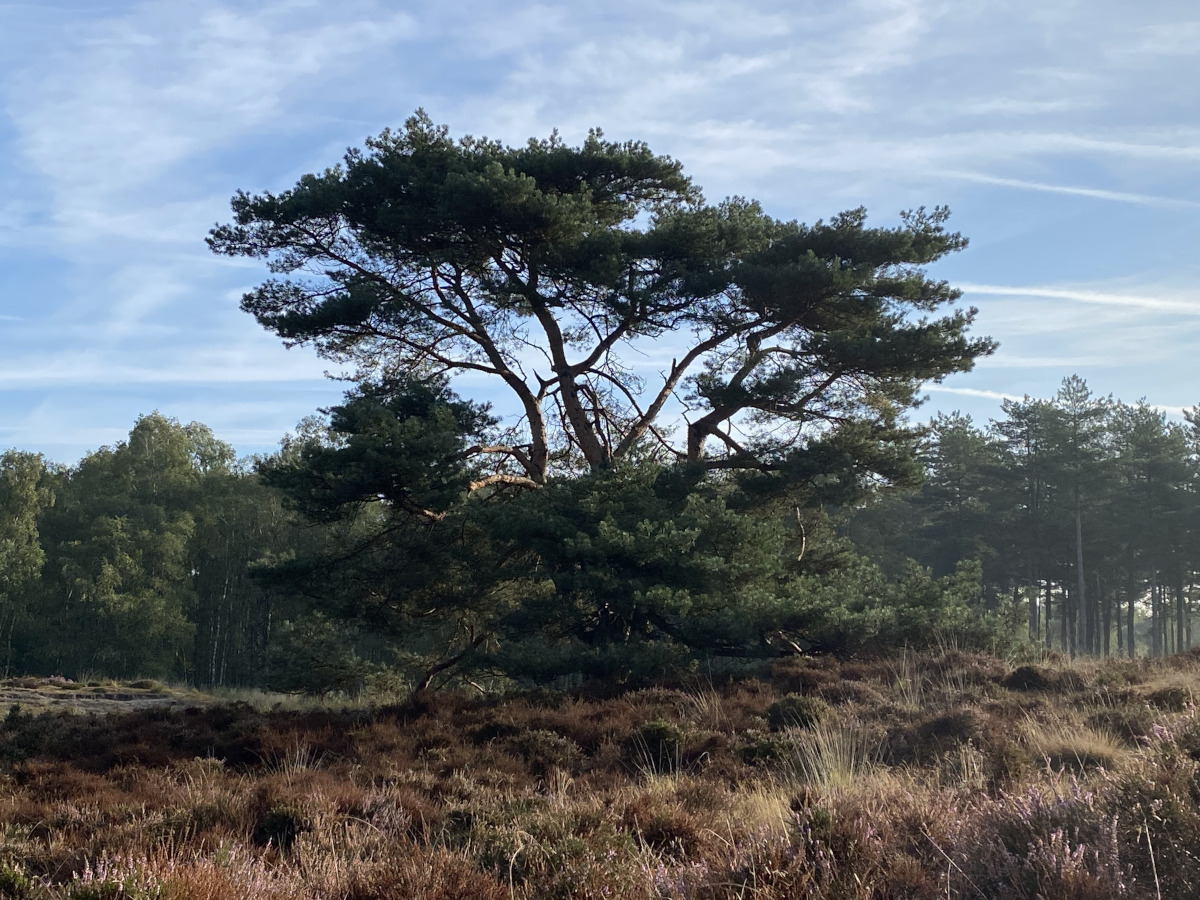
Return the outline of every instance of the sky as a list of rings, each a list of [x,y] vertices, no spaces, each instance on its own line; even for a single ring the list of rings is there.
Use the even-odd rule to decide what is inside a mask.
[[[243,454],[270,452],[298,420],[338,401],[348,385],[325,377],[331,365],[306,348],[286,349],[237,307],[241,296],[267,275],[258,262],[214,257],[203,243],[210,227],[227,220],[233,193],[283,190],[421,108],[456,134],[485,135],[515,144],[556,129],[572,144],[599,126],[611,140],[636,139],[680,160],[711,201],[735,195],[757,198],[772,216],[809,222],[864,205],[873,225],[895,225],[903,209],[947,204],[971,245],[931,270],[964,290],[963,304],[979,308],[974,333],[998,339],[1000,349],[970,372],[930,386],[917,418],[958,409],[982,423],[999,415],[1003,397],[1050,397],[1067,375],[1080,374],[1097,394],[1157,404],[1174,416],[1200,402],[1200,9],[1188,0],[752,0],[519,2],[515,0],[280,2],[48,0],[0,2],[0,448],[31,449],[64,464],[125,437],[139,415],[153,411],[206,424]]]

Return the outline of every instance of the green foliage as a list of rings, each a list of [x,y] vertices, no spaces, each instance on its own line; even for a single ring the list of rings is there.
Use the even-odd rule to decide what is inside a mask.
[[[31,896],[33,884],[28,875],[20,868],[8,863],[0,863],[0,897],[4,900],[25,900]]]
[[[363,688],[375,668],[355,653],[354,636],[346,625],[333,622],[317,612],[296,620],[283,623],[271,644],[266,686],[275,691],[320,694],[335,692],[356,693]]]
[[[19,625],[30,616],[29,594],[36,585],[46,557],[41,541],[38,524],[40,514],[55,503],[51,475],[40,455],[10,451],[0,456],[0,637],[3,641],[4,674],[8,674],[13,662],[13,637]]]
[[[625,742],[623,758],[633,770],[653,774],[664,774],[676,772],[681,767],[685,735],[677,725],[660,718],[640,725]]]
[[[993,343],[965,336],[974,311],[946,310],[960,295],[945,283],[926,278],[921,267],[965,246],[964,238],[946,230],[947,210],[912,211],[896,229],[868,228],[862,208],[810,225],[774,220],[755,202],[737,198],[709,206],[676,162],[637,142],[613,143],[594,130],[581,147],[567,147],[556,136],[517,147],[470,137],[457,140],[419,112],[397,132],[385,132],[319,175],[307,175],[285,193],[234,196],[234,222],[211,231],[208,244],[218,253],[262,259],[276,276],[243,298],[243,308],[289,343],[311,343],[329,357],[357,362],[363,381],[472,373],[511,393],[520,411],[506,426],[503,441],[473,451],[494,477],[536,485],[580,468],[603,469],[618,461],[683,458],[707,470],[781,474],[786,482],[835,483],[843,496],[906,473],[912,432],[898,423],[898,412],[915,404],[920,382],[967,370]],[[653,386],[632,375],[632,357],[664,334],[687,335],[691,343]],[[662,418],[681,396],[693,412],[686,429],[662,428]],[[523,356],[532,345],[546,353],[546,370],[532,372]]]
[[[548,639],[572,639],[599,649],[641,643],[676,642],[694,650],[750,652],[767,644],[766,630],[778,623],[761,619],[735,636],[726,634],[730,617],[761,602],[782,575],[780,561],[786,538],[777,521],[732,510],[724,496],[690,482],[689,472],[647,464],[636,468],[623,466],[570,480],[553,481],[537,492],[530,492],[490,511],[488,527],[533,555],[553,590],[534,597],[513,612],[508,622],[519,633],[540,633]],[[744,647],[743,636],[755,642]]]
[[[461,400],[438,379],[426,382],[397,381],[380,388],[363,388],[331,411],[329,428],[259,466],[266,483],[282,491],[289,504],[326,527],[320,543],[305,554],[262,568],[265,582],[283,591],[301,590],[317,612],[382,636],[409,664],[413,681],[421,686],[436,674],[465,660],[492,634],[497,618],[518,602],[522,587],[511,583],[502,553],[479,523],[475,507],[466,503],[472,472],[463,452],[469,440],[481,438],[491,422],[484,409]],[[280,659],[304,660],[303,641],[313,641],[312,653],[331,658],[332,621],[321,618],[323,633],[291,631]]]
[[[494,422],[484,408],[457,398],[441,379],[389,382],[375,386],[365,385],[348,395],[346,402],[330,410],[329,441],[312,440],[299,445],[286,457],[264,460],[259,469],[267,483],[284,490],[295,506],[315,521],[334,521],[352,516],[367,504],[384,504],[403,512],[431,518],[443,513],[467,492],[472,471],[464,462],[468,442],[481,440]]]
[[[409,383],[386,397],[360,395],[332,411],[329,434],[265,465],[265,476],[314,519],[335,525],[324,552],[275,567],[271,576],[279,585],[299,584],[330,616],[383,635],[408,663],[414,684],[428,684],[443,671],[495,671],[543,682],[569,674],[627,685],[647,683],[690,669],[707,657],[769,658],[816,645],[845,650],[903,642],[924,647],[945,631],[973,646],[996,640],[1004,623],[984,621],[979,608],[979,571],[968,563],[942,580],[915,566],[894,582],[864,560],[815,548],[805,568],[807,533],[795,518],[733,480],[713,481],[698,466],[624,463],[568,478],[551,478],[542,488],[508,493],[501,484],[470,492],[461,452],[467,427],[484,427],[482,413],[444,388]],[[322,631],[281,632],[275,684],[312,688],[355,681],[351,642],[334,651],[332,621],[323,619]],[[291,675],[282,660],[297,661]]]
[[[250,577],[250,566],[264,556],[300,546],[276,497],[233,463],[233,451],[199,423],[183,425],[157,413],[141,417],[125,442],[89,454],[74,467],[47,470],[40,464],[25,471],[41,470],[40,507],[30,517],[13,516],[0,527],[24,528],[29,570],[40,555],[45,561],[39,576],[25,582],[16,594],[18,617],[4,622],[6,643],[14,668],[48,674],[96,671],[112,676],[192,677],[206,683],[245,682],[263,674],[269,601]]]
[[[1054,398],[1003,402],[1001,418],[982,429],[963,416],[941,416],[934,420],[922,454],[927,476],[922,490],[907,496],[892,496],[856,514],[847,529],[858,547],[892,573],[901,572],[910,557],[944,575],[961,559],[978,559],[982,567],[983,605],[995,616],[1006,620],[1023,607],[1028,635],[1043,647],[1055,647],[1070,655],[1144,652],[1157,655],[1186,648],[1200,562],[1194,538],[1200,517],[1196,500],[1200,474],[1200,443],[1195,440],[1194,416],[1181,426],[1143,401],[1131,405],[1094,395],[1081,377],[1067,377]]]
[[[59,490],[60,501],[46,517],[59,602],[49,610],[61,632],[57,641],[59,653],[66,651],[76,664],[118,675],[181,673],[193,629],[185,614],[194,599],[189,577],[189,543],[196,529],[192,504],[199,476],[194,464],[190,436],[180,425],[156,413],[139,419],[126,442],[92,453],[67,475]]]

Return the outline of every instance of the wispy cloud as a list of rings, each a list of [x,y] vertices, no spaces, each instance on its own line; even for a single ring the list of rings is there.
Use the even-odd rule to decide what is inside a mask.
[[[1019,401],[1025,397],[996,391],[968,388],[952,387],[941,385],[929,385],[924,389],[930,393],[934,393],[1002,401],[1006,400]]]
[[[1074,196],[1157,207],[1174,207],[1192,209],[1200,209],[1200,201],[1153,195],[1048,183],[989,175],[975,172],[953,171],[943,171],[941,176],[983,184]]]
[[[1200,316],[1200,296],[1190,299],[1174,299],[1149,295],[1114,293],[1093,290],[1047,286],[1008,286],[960,282],[956,285],[968,295],[972,294],[1020,297],[1036,297],[1065,300],[1081,303],[1177,314],[1189,316]]]
[[[296,129],[304,124],[303,89],[310,81],[355,68],[374,52],[412,34],[413,19],[399,12],[344,17],[292,2],[274,2],[250,12],[212,4],[197,16],[192,9],[164,3],[140,5],[125,15],[91,24],[9,82],[7,110],[19,131],[18,145],[29,165],[44,177],[53,190],[55,220],[71,240],[87,240],[125,230],[121,218],[144,217],[143,210],[178,201],[196,188],[172,176],[177,166],[219,149],[256,128]],[[140,240],[150,240],[154,230],[143,227],[136,232]]]
[[[350,0],[333,5],[304,0],[177,2],[169,0],[0,4],[0,284],[6,327],[0,330],[0,387],[24,395],[40,389],[53,398],[33,421],[40,441],[76,427],[104,430],[98,418],[192,394],[189,407],[247,436],[290,428],[311,394],[227,416],[221,410],[243,382],[247,400],[320,384],[321,361],[284,351],[236,309],[236,296],[265,275],[257,265],[209,257],[201,241],[235,189],[278,190],[340,158],[342,150],[423,106],[457,133],[484,133],[515,143],[558,127],[570,142],[599,125],[615,139],[641,139],[681,159],[708,193],[757,195],[775,216],[811,220],[863,202],[877,218],[922,203],[952,202],[975,244],[950,264],[982,311],[978,323],[1003,341],[1001,351],[963,382],[929,389],[936,399],[1041,390],[1062,365],[1117,372],[1168,406],[1184,402],[1166,389],[1186,381],[1200,294],[1181,288],[1138,287],[1152,271],[1164,285],[1193,282],[1200,134],[1192,113],[1200,102],[1195,10],[1183,0],[1137,7],[1114,0],[1061,4],[876,0],[798,4],[784,0],[581,0],[572,4]],[[638,366],[652,374],[669,348],[656,345]],[[87,387],[95,419],[67,401]]]
[[[120,352],[68,351],[55,354],[36,354],[0,363],[0,389],[24,389],[41,386],[205,385],[214,384],[325,383],[325,372],[329,367],[304,350],[290,351],[277,347],[250,344],[235,348],[197,347],[166,353],[143,350],[139,361],[120,361]]]

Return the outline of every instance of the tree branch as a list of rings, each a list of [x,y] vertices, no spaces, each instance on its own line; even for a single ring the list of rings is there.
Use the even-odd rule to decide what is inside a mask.
[[[543,485],[529,478],[523,476],[501,473],[495,473],[478,480],[469,483],[469,490],[474,491],[490,484],[502,484],[515,485],[539,490]]]

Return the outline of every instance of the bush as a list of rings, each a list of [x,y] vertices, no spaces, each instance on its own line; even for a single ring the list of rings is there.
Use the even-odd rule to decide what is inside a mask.
[[[883,702],[883,697],[876,689],[867,684],[853,681],[840,681],[822,686],[818,690],[819,698],[831,704],[838,706],[853,704],[869,706],[877,705]]]
[[[792,693],[772,704],[767,711],[768,725],[771,731],[780,731],[790,728],[810,728],[818,724],[829,711],[829,705],[819,698]]]
[[[0,899],[5,900],[26,900],[30,895],[32,884],[30,878],[21,868],[7,864],[0,864]]]
[[[525,761],[534,775],[544,777],[554,768],[570,768],[582,755],[577,743],[550,730],[534,729],[508,738],[505,742],[505,748]]]
[[[319,614],[314,614],[292,622],[284,623],[271,647],[267,686],[272,690],[288,693],[322,694],[336,691],[355,692],[363,686],[370,668],[355,654],[348,629]]]
[[[792,746],[785,736],[757,731],[745,731],[736,749],[737,756],[744,764],[754,766],[764,766],[776,765],[784,761],[792,750]]]
[[[1159,709],[1172,712],[1182,712],[1195,703],[1195,698],[1192,688],[1188,685],[1178,682],[1163,685],[1146,693],[1146,701],[1152,706]]]
[[[1085,686],[1083,680],[1076,672],[1069,670],[1058,670],[1036,665],[1021,665],[1001,680],[1001,685],[1012,690],[1024,691],[1067,692],[1081,689]]]
[[[942,714],[910,726],[895,730],[888,735],[889,757],[892,762],[914,762],[925,763],[935,759],[939,756],[979,737],[983,726],[980,715],[969,709],[958,709]]]
[[[623,760],[637,770],[657,774],[666,774],[678,771],[682,761],[684,734],[678,726],[661,719],[658,719],[641,725],[625,743]]]
[[[1148,705],[1144,704],[1106,708],[1089,715],[1085,720],[1085,724],[1090,728],[1097,731],[1108,732],[1134,746],[1138,745],[1140,741],[1150,735],[1155,724],[1155,717]]]
[[[282,852],[288,852],[300,834],[311,829],[311,825],[302,811],[289,804],[282,804],[269,807],[256,825],[252,835],[253,842],[260,846],[273,845]]]

